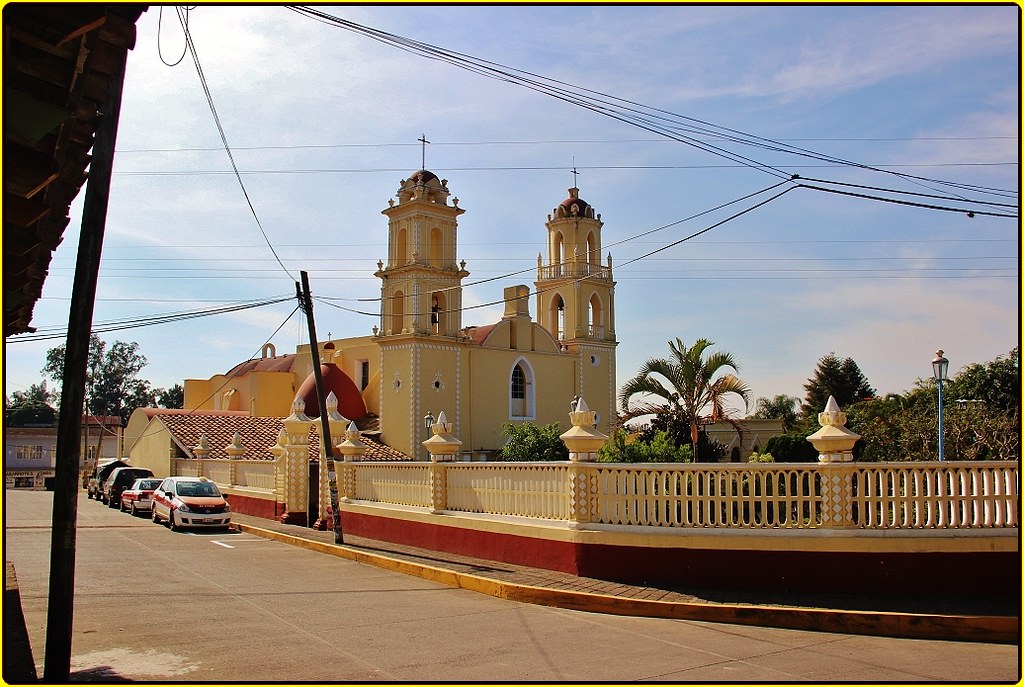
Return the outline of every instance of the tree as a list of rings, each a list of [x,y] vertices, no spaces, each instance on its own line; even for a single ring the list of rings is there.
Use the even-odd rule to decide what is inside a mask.
[[[517,424],[507,422],[502,425],[502,433],[508,440],[498,455],[498,459],[505,461],[566,461],[569,457],[568,449],[560,437],[561,429],[557,422],[542,426],[539,426],[532,422]]]
[[[738,372],[738,364],[730,353],[722,352],[711,353],[707,350],[715,344],[711,340],[699,339],[689,348],[678,338],[673,342],[668,342],[672,358],[653,358],[644,363],[637,375],[626,382],[620,392],[620,405],[627,419],[650,415],[660,418],[678,418],[689,426],[690,443],[695,449],[695,461],[700,459],[699,429],[702,412],[709,412],[711,421],[730,420],[725,404],[727,397],[737,396],[749,405],[751,391],[740,378],[727,370]]]
[[[848,357],[842,360],[833,352],[820,359],[814,373],[804,386],[806,393],[805,401],[801,408],[804,417],[815,417],[824,410],[830,396],[834,397],[839,406],[844,409],[853,403],[871,398],[875,395],[875,391],[869,384],[867,379],[853,359]]]
[[[751,417],[755,419],[781,419],[783,423],[783,430],[787,432],[792,431],[796,424],[797,418],[797,409],[799,405],[799,399],[783,394],[779,394],[770,399],[762,397],[757,399],[754,413]]]
[[[963,368],[952,381],[948,389],[948,398],[952,401],[970,402],[979,401],[992,410],[1011,411],[1015,410],[1019,413],[1021,405],[1021,387],[1019,365],[1019,349],[1015,347],[1009,353],[1007,357],[998,356],[993,360],[986,363],[974,363]]]
[[[149,382],[137,377],[148,361],[138,350],[138,343],[116,341],[109,347],[93,333],[90,338],[89,355],[87,364],[85,404],[86,412],[93,415],[118,415],[124,426],[135,408],[152,405],[154,401]],[[63,383],[65,346],[61,345],[46,352],[46,364],[41,372],[58,382]]]
[[[27,401],[38,401],[46,404],[50,404],[57,399],[58,395],[48,389],[45,379],[39,384],[31,384],[26,391],[20,391],[16,390],[12,392],[10,401],[6,404],[10,406],[22,404]]]
[[[154,390],[153,394],[159,407],[174,409],[179,409],[184,407],[184,391],[182,385],[176,384],[168,389],[159,388]]]
[[[5,426],[14,427],[42,426],[51,427],[55,424],[57,413],[53,407],[42,401],[29,398],[23,398],[5,407]]]

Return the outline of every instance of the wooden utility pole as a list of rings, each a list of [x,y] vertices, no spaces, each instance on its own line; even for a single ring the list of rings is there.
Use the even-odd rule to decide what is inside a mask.
[[[339,506],[333,441],[331,437],[329,419],[327,413],[321,366],[314,321],[312,301],[307,272],[301,271],[301,284],[300,301],[307,318],[314,379],[316,388],[322,426],[323,446],[324,455],[327,462],[328,483],[333,519],[333,528],[335,536],[335,544],[344,544]]]
[[[123,51],[111,77],[109,99],[102,109],[95,137],[85,197],[65,350],[61,403],[57,431],[50,562],[50,570],[43,681],[53,683],[67,683],[70,676],[74,597],[77,510],[81,451],[81,432],[92,321],[108,204],[127,53]]]

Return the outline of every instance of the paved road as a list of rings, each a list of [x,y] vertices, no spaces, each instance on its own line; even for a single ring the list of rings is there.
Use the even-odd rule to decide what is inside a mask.
[[[317,682],[356,681],[497,681],[835,682],[1017,682],[1018,646],[897,639],[586,613],[501,600],[245,534],[220,532],[176,533],[86,499],[80,497],[72,672],[74,680]],[[29,633],[40,675],[44,658],[51,493],[5,491],[5,558],[16,566]]]

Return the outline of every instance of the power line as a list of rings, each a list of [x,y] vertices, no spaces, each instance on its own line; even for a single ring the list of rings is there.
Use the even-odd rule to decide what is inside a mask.
[[[283,271],[294,281],[293,277],[279,257],[264,229],[243,182],[225,133],[195,47],[188,26],[187,16],[182,7],[177,8],[179,17],[185,36],[187,47],[193,59],[201,85],[224,149],[227,155],[246,202],[267,245]]]
[[[289,296],[213,308],[169,313],[133,318],[128,318],[94,323],[92,333],[97,334],[182,321],[204,317],[231,313],[263,307],[289,301],[293,298]],[[6,343],[17,343],[61,339],[67,338],[66,328],[44,327],[33,333],[14,336],[5,340]]]
[[[893,175],[920,186],[933,184],[972,193],[989,193],[986,188],[889,171],[737,130],[639,103],[530,72],[358,24],[308,7],[286,5],[287,9],[326,24],[356,33],[415,55],[444,62],[482,76],[524,87],[711,154],[783,179],[793,175],[778,167],[709,143],[699,137],[712,137],[740,145]],[[872,200],[886,200],[866,195],[846,194]],[[961,196],[960,201],[968,204],[981,202]],[[811,190],[826,191],[831,190],[818,186],[805,186]],[[928,209],[947,209],[919,204],[916,206]],[[890,193],[899,194],[904,192],[889,188]]]
[[[455,146],[556,145],[574,145],[657,143],[670,143],[674,142],[659,136],[659,138],[621,139],[558,139],[546,140],[444,141],[432,141],[433,146]],[[780,138],[775,140],[783,142],[909,142],[1015,140],[1019,140],[1014,136],[915,136],[913,137],[859,137]],[[383,143],[347,143],[232,146],[235,151],[364,148],[408,147],[417,145],[416,143],[394,142]],[[178,147],[174,148],[146,148],[116,149],[117,154],[193,152],[213,152],[223,150],[217,147]],[[723,138],[707,137],[711,140],[727,140]]]

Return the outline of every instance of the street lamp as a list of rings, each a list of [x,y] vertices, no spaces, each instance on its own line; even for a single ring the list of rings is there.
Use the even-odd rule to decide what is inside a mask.
[[[937,383],[938,391],[938,460],[943,462],[944,458],[943,406],[943,398],[942,394],[943,386],[943,381],[947,379],[948,361],[943,355],[942,349],[936,351],[936,357],[932,360],[933,376]]]
[[[428,413],[424,416],[423,420],[423,424],[427,438],[429,439],[431,435],[431,429],[436,420],[429,410]],[[429,451],[428,453],[428,460],[429,458]]]

